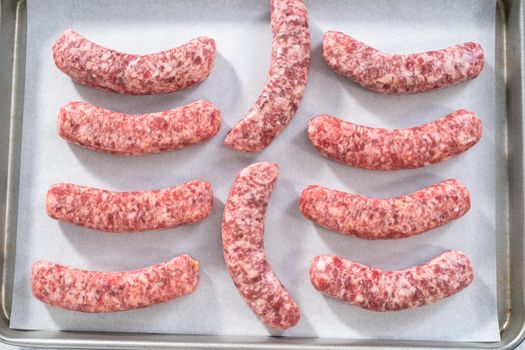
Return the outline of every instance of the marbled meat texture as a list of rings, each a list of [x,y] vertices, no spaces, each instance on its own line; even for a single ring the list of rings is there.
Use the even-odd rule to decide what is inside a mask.
[[[447,87],[477,77],[483,69],[484,63],[484,52],[479,43],[469,42],[449,47],[445,49],[405,55],[384,53],[365,44],[343,33],[335,31],[329,31],[324,34],[323,49],[323,55],[329,66],[337,73],[347,77],[364,88],[382,94],[393,94],[397,95],[423,92]]]
[[[131,310],[143,308],[168,301],[190,293],[196,289],[199,279],[199,267],[198,262],[188,255],[182,255],[159,264],[136,270],[120,272],[101,272],[78,269],[46,261],[37,261],[32,267],[32,273],[31,282],[33,295],[39,300],[47,304],[69,310],[94,313],[100,313]]]
[[[272,270],[267,260],[264,249],[264,222],[266,209],[278,175],[278,165],[271,163],[264,162],[251,165],[241,171],[234,182],[224,209],[222,228],[223,252],[230,275],[241,296],[265,325],[274,328],[286,329],[297,324],[300,318],[298,307]]]
[[[183,224],[191,224],[203,219],[209,215],[213,207],[213,194],[211,185],[204,181],[193,181],[188,183],[163,189],[137,192],[116,192],[72,184],[62,183],[51,186],[47,193],[46,204],[48,215],[54,219],[102,231],[113,232],[130,232],[152,230],[174,227]]]
[[[453,250],[449,250],[434,258],[426,263],[405,270],[393,271],[384,271],[380,269],[366,266],[337,256],[316,256],[311,263],[310,272],[311,283],[317,290],[341,301],[374,311],[395,311],[413,308],[434,303],[459,292],[471,284],[474,278],[474,274],[469,260],[463,253]]]
[[[178,108],[156,113],[136,115],[129,115],[112,111],[83,102],[71,102],[62,107],[59,113],[57,126],[59,135],[67,141],[93,150],[122,155],[140,155],[156,153],[177,149],[201,142],[214,136],[219,130],[221,125],[221,115],[219,110],[211,103],[207,101],[196,101]]]
[[[56,66],[63,72],[77,82],[94,88],[106,90],[122,94],[145,95],[168,93],[189,87],[205,79],[209,74],[214,64],[216,48],[214,39],[206,37],[198,37],[179,47],[153,54],[139,55],[124,53],[103,47],[88,40],[72,30],[67,30],[58,38],[53,47],[53,55]]]
[[[308,77],[310,58],[310,35],[308,27],[308,17],[306,9],[301,0],[271,0],[271,24],[273,36],[271,60],[268,79],[265,87],[255,103],[247,114],[228,134],[224,142],[229,147],[242,152],[257,152],[267,147],[277,135],[281,133],[295,115],[305,90]]]
[[[342,192],[320,186],[310,186],[303,190],[300,200],[300,211],[308,219],[328,229],[347,235],[352,235],[360,238],[373,240],[380,239],[394,239],[403,238],[419,234],[443,225],[466,214],[470,208],[470,196],[467,187],[453,178],[433,185],[407,195],[392,198],[380,199]]]
[[[308,136],[313,146],[326,157],[351,166],[373,170],[392,170],[417,168],[441,162],[468,150],[478,142],[482,135],[482,124],[480,119],[472,112],[462,109],[451,114],[432,122],[411,128],[390,130],[381,128],[374,128],[355,124],[327,115],[320,115],[310,120],[308,124]]]

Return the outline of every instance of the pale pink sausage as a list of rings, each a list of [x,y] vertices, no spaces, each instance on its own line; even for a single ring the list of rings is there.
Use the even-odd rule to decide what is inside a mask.
[[[278,175],[278,166],[272,163],[260,162],[249,166],[241,171],[233,183],[224,211],[222,225],[222,236],[224,256],[229,273],[242,298],[265,325],[274,328],[286,329],[297,324],[300,318],[299,310],[297,305],[276,276],[267,260],[264,249],[264,222],[266,209]]]
[[[418,168],[441,162],[466,151],[475,145],[480,139],[482,135],[482,127],[481,120],[472,112],[462,109],[435,121],[412,128],[389,130],[381,128],[374,128],[351,123],[328,115],[319,115],[308,122],[308,136],[313,146],[326,157],[351,166],[374,170],[393,170]]]
[[[228,134],[224,142],[226,146],[242,152],[255,152],[260,151],[267,147],[283,130],[293,118],[303,96],[308,78],[310,57],[310,35],[308,27],[308,14],[302,0],[271,0],[270,4],[272,35],[273,33],[271,61],[267,83],[264,89],[248,113]]]
[[[400,197],[381,199],[366,197],[360,195],[342,192],[320,186],[309,186],[303,190],[300,200],[300,212],[308,219],[322,226],[345,235],[351,235],[365,239],[395,239],[409,237],[441,226],[466,214],[470,208],[470,197],[469,192],[465,185],[456,180],[450,179],[433,185],[412,193]]]
[[[209,215],[213,207],[213,194],[211,185],[204,181],[193,181],[188,183],[163,189],[138,192],[116,192],[72,184],[61,183],[51,186],[47,193],[46,202],[47,213],[52,218],[93,229],[110,232],[131,232],[151,230],[174,227],[179,225],[194,223],[203,219]]]
[[[219,110],[211,103],[207,101],[197,101],[174,109],[156,113],[131,115],[115,112],[83,102],[71,102],[62,107],[59,113],[57,127],[59,135],[67,141],[93,150],[122,155],[140,155],[156,153],[179,149],[209,139],[219,131],[221,124],[221,115]]]
[[[39,261],[33,264],[31,281],[32,291],[35,298],[47,304],[69,310],[93,313],[100,313],[131,310],[143,308],[172,300],[192,292],[196,289],[199,279],[199,267],[198,262],[188,255],[182,255],[159,264],[136,270],[119,272],[103,272],[78,269],[45,261]]]
[[[484,63],[484,53],[480,44],[471,42],[449,47],[445,49],[404,55],[396,54],[386,54],[363,43],[343,33],[335,31],[329,31],[324,34],[323,49],[323,55],[328,65],[337,73],[345,76],[366,89],[383,94],[402,94],[423,92],[447,87],[477,77],[483,69]]]
[[[474,278],[474,274],[469,260],[462,252],[450,250],[443,253],[424,264],[404,270],[394,271],[384,271],[380,269],[366,266],[337,256],[316,256],[311,263],[310,270],[310,279],[313,286],[319,291],[346,303],[352,304],[373,311],[395,311],[413,308],[434,303],[457,293],[471,284]]]
[[[56,66],[63,72],[77,82],[94,88],[106,90],[122,94],[141,95],[168,93],[189,87],[205,79],[209,74],[214,64],[216,48],[214,39],[206,37],[198,37],[179,47],[153,54],[142,55],[128,54],[103,47],[88,40],[72,30],[67,30],[58,39],[53,46],[53,56]]]

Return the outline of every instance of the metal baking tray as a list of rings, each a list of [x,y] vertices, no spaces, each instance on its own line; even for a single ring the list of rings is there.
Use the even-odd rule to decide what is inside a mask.
[[[310,338],[206,336],[57,331],[23,331],[9,328],[12,298],[16,241],[17,210],[24,94],[27,14],[25,0],[0,0],[0,248],[2,266],[0,272],[0,341],[12,345],[31,347],[120,349],[168,348],[201,349],[231,348],[244,349],[312,349],[447,348],[454,349],[469,348],[514,349],[525,339],[525,257],[524,236],[525,232],[524,163],[524,86],[525,82],[524,63],[524,0],[501,0],[497,2],[496,21],[496,72],[497,86],[505,86],[496,92],[496,113],[506,127],[497,133],[501,144],[496,149],[498,165],[506,167],[509,186],[504,202],[496,225],[500,228],[497,236],[498,307],[501,341],[492,343],[328,339]]]

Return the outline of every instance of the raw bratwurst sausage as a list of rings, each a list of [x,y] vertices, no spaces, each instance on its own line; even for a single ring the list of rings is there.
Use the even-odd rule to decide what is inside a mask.
[[[387,272],[380,269],[369,267],[335,256],[316,256],[311,263],[310,272],[311,283],[317,290],[341,301],[374,311],[395,311],[412,308],[434,303],[459,292],[472,283],[474,276],[469,259],[462,253],[454,250],[449,250],[436,257],[424,264],[404,270]]]
[[[93,150],[123,155],[142,155],[178,149],[193,144],[198,143],[212,137],[219,131],[221,123],[220,111],[211,103],[207,101],[197,101],[178,108],[157,113],[137,115],[129,115],[111,111],[83,102],[72,102],[62,107],[59,113],[57,126],[59,135],[65,140]]]
[[[300,211],[308,219],[331,230],[347,235],[352,235],[365,239],[394,239],[407,237],[427,231],[445,224],[464,215],[470,208],[470,197],[467,187],[456,180],[450,179],[404,196],[385,199],[370,198],[359,195],[342,192],[319,186],[310,186],[303,190],[300,200]]]
[[[290,122],[298,108],[306,87],[308,77],[310,57],[310,37],[307,12],[302,0],[271,0],[270,8],[273,39],[272,44],[271,64],[266,86],[249,112],[228,134],[224,142],[229,147],[242,152],[255,152],[260,151],[269,145],[272,141]]]
[[[159,264],[136,270],[120,272],[101,272],[78,269],[45,261],[39,261],[33,264],[31,282],[33,295],[42,302],[69,310],[96,313],[122,311],[143,308],[168,301],[190,293],[196,289],[199,279],[199,267],[198,262],[188,255],[183,255]]]
[[[308,136],[314,147],[327,157],[352,166],[374,170],[393,170],[417,168],[432,164],[438,163],[463,152],[474,146],[482,136],[482,125],[480,119],[472,112],[462,109],[435,121],[412,128],[391,130],[369,127],[348,122],[326,115],[319,115],[308,122]]]
[[[203,219],[210,214],[213,206],[213,194],[211,185],[204,181],[195,181],[165,189],[138,192],[116,192],[71,184],[62,183],[51,186],[48,191],[46,201],[47,213],[52,218],[93,229],[110,232],[124,232],[152,230],[172,227],[183,224],[191,224]]]
[[[122,94],[145,95],[167,93],[186,88],[203,80],[209,75],[215,59],[215,41],[207,37],[198,37],[179,47],[153,54],[143,55],[128,54],[103,47],[88,40],[72,30],[67,30],[58,38],[53,47],[53,55],[56,66],[63,72],[77,82],[91,87],[110,91]]]
[[[264,221],[266,209],[278,175],[278,165],[271,163],[263,162],[254,164],[242,170],[234,181],[224,210],[222,228],[223,252],[230,275],[241,296],[263,323],[270,327],[285,329],[296,325],[300,318],[298,307],[290,295],[285,289],[269,265],[264,250]]]
[[[482,47],[477,43],[469,42],[440,50],[404,55],[383,53],[343,33],[335,31],[329,31],[324,34],[323,49],[323,55],[329,66],[337,73],[349,78],[366,89],[383,94],[402,94],[423,92],[446,87],[477,77],[480,73],[484,64],[484,55]]]

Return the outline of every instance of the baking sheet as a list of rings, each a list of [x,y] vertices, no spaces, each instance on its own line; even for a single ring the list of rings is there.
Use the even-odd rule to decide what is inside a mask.
[[[313,52],[309,84],[297,116],[267,150],[257,154],[241,154],[221,146],[226,133],[247,111],[265,84],[270,55],[271,40],[268,1],[243,0],[221,1],[103,1],[29,0],[25,98],[15,284],[10,327],[21,329],[74,330],[230,335],[275,335],[319,337],[478,341],[499,341],[496,304],[496,217],[500,208],[497,193],[505,189],[506,168],[496,167],[496,150],[504,121],[495,115],[495,0],[439,1],[305,1],[309,10]],[[302,320],[297,326],[282,333],[266,329],[240,298],[227,273],[221,251],[220,226],[222,210],[236,172],[251,163],[265,160],[280,163],[281,173],[267,212],[265,244],[270,262],[301,308]],[[483,121],[484,137],[472,150],[449,161],[422,169],[391,172],[375,172],[347,167],[324,158],[313,149],[306,135],[306,121],[321,112],[371,126],[393,128],[409,127],[433,120],[460,108],[474,109]],[[427,233],[407,239],[377,242],[342,236],[319,227],[304,219],[298,211],[298,198],[303,188],[310,184],[319,184],[345,191],[380,197],[401,195],[454,176],[468,185],[472,196],[472,208],[464,218]],[[98,91],[74,83],[54,66],[50,49],[54,41],[66,28],[72,28],[96,42],[115,49],[137,53],[149,53],[177,46],[196,36],[208,35],[217,39],[217,62],[209,78],[198,86],[171,94],[158,96],[124,96]],[[42,304],[30,295],[30,265],[40,258],[88,269],[105,270],[127,270],[154,264],[186,252],[201,261],[201,284],[193,295],[142,310],[108,314],[85,314],[65,311]],[[474,283],[460,294],[430,306],[393,313],[374,313],[338,302],[315,291],[308,279],[309,262],[314,255],[331,253],[385,269],[405,268],[425,261],[447,249],[462,249],[471,259],[476,273]],[[209,99],[222,109],[223,125],[218,135],[206,143],[175,152],[151,156],[127,158],[97,153],[69,145],[57,136],[55,125],[59,106],[73,100],[81,100],[121,112],[144,113],[173,108],[196,99]],[[56,182],[70,182],[121,191],[153,189],[185,182],[196,178],[211,181],[216,196],[214,213],[201,223],[162,231],[126,234],[103,233],[57,222],[46,216],[44,202],[47,187]],[[443,90],[411,96],[383,96],[364,90],[332,72],[321,59],[322,32],[332,29],[341,30],[385,51],[404,53],[436,49],[466,41],[479,41],[485,49],[486,65],[481,75],[473,81]]]

